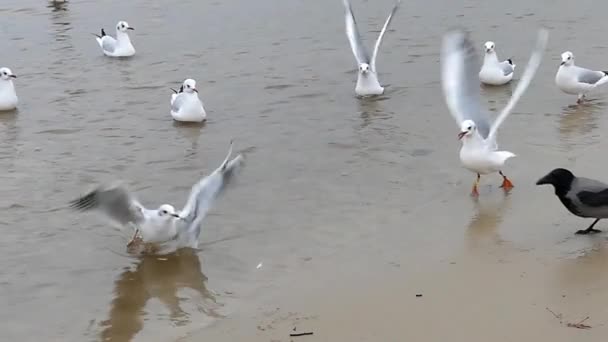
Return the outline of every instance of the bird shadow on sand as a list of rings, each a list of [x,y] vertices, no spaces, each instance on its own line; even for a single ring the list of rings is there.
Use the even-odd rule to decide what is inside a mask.
[[[114,284],[114,298],[111,303],[108,318],[100,323],[101,329],[101,341],[132,341],[137,334],[144,329],[144,322],[150,318],[151,313],[146,311],[146,305],[152,301],[159,302],[170,313],[165,317],[170,321],[169,326],[182,326],[190,323],[192,314],[181,308],[187,304],[190,307],[195,306],[199,312],[208,317],[215,318],[223,317],[216,310],[222,305],[217,303],[214,293],[206,288],[207,277],[203,274],[200,260],[195,250],[183,249],[173,254],[161,256],[143,256],[139,258],[134,267],[130,267],[120,274]],[[186,297],[181,291],[185,289],[195,290],[196,295]]]

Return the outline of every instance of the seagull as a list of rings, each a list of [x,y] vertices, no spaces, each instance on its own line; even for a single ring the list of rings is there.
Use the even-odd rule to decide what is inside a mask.
[[[555,194],[566,208],[574,215],[585,218],[595,218],[595,221],[586,229],[577,231],[576,234],[588,234],[602,232],[593,228],[600,219],[608,218],[608,185],[596,180],[574,176],[572,172],[566,169],[561,168],[557,168],[537,181],[537,185],[549,184],[554,186]]]
[[[144,243],[157,245],[162,254],[170,253],[182,247],[197,248],[202,222],[214,201],[223,191],[243,163],[243,158],[241,154],[230,160],[232,152],[232,141],[228,153],[224,161],[214,172],[198,181],[192,188],[188,199],[183,209],[178,212],[171,204],[164,204],[156,209],[146,209],[126,187],[120,184],[110,184],[106,186],[100,186],[88,193],[70,202],[72,208],[83,211],[95,209],[101,210],[114,221],[125,227],[130,227],[134,229],[134,234],[127,246],[131,246],[138,239]]]
[[[0,111],[5,111],[12,110],[16,108],[18,103],[18,98],[16,94],[13,82],[13,79],[18,78],[10,69],[6,67],[2,67],[0,70]]]
[[[379,95],[383,94],[384,89],[379,83],[377,75],[376,62],[378,51],[385,33],[392,19],[400,4],[400,0],[398,0],[389,15],[377,39],[371,59],[368,52],[362,42],[351,7],[349,0],[343,0],[346,12],[345,18],[346,26],[346,33],[349,40],[352,51],[358,64],[358,77],[355,92],[358,96],[366,96]]]
[[[186,79],[178,91],[172,89],[174,93],[171,96],[171,114],[174,120],[184,122],[203,122],[206,118],[206,113],[204,109],[203,104],[199,98],[195,80],[191,79]]]
[[[567,51],[561,54],[561,63],[556,75],[555,80],[557,87],[565,93],[574,95],[578,95],[577,103],[581,104],[585,97],[585,94],[608,81],[608,71],[596,71],[576,66],[574,63],[574,53]]]
[[[127,30],[135,30],[125,21],[118,21],[116,28],[116,39],[106,34],[103,28],[101,30],[101,35],[95,35],[98,43],[105,55],[111,57],[127,57],[135,55],[135,50],[130,40]]]
[[[499,62],[495,49],[495,42],[489,41],[484,44],[485,50],[484,62],[480,71],[479,74],[480,81],[485,84],[492,85],[503,85],[511,81],[513,77],[515,66],[511,58],[505,61]]]
[[[499,151],[496,139],[498,129],[504,121],[527,88],[539,65],[548,39],[548,30],[541,29],[538,34],[537,43],[526,68],[510,100],[491,125],[486,110],[481,109],[479,98],[479,86],[476,77],[478,64],[474,46],[467,34],[457,31],[449,33],[444,37],[441,56],[442,78],[442,86],[449,111],[456,120],[460,128],[459,139],[463,141],[460,151],[460,159],[464,167],[477,174],[472,190],[471,195],[478,196],[478,186],[481,175],[498,172],[503,178],[502,188],[506,191],[510,190],[513,186],[512,182],[501,172],[506,161],[516,155],[510,151]]]

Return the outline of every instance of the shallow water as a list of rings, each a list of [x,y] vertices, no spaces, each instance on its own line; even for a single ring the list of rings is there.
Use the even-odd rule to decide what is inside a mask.
[[[0,182],[2,218],[0,294],[5,301],[0,314],[2,335],[10,341],[168,341],[240,310],[279,278],[298,277],[298,269],[311,262],[346,272],[361,272],[396,259],[431,260],[462,249],[475,253],[477,240],[490,236],[492,243],[512,245],[514,251],[533,251],[549,260],[574,259],[597,246],[586,239],[574,238],[571,233],[589,223],[565,213],[548,188],[534,187],[535,180],[556,166],[565,166],[582,175],[608,180],[601,132],[607,128],[606,95],[599,92],[590,103],[575,107],[575,97],[561,94],[552,83],[561,51],[572,50],[581,66],[605,68],[604,17],[608,4],[583,0],[573,9],[570,2],[491,1],[487,2],[404,1],[383,44],[378,61],[381,83],[388,85],[386,94],[372,101],[354,98],[355,66],[344,32],[341,1],[179,1],[170,5],[146,1],[73,1],[61,6],[34,0],[4,0],[0,5],[0,39],[5,43],[0,62],[18,75],[19,111],[0,114]],[[551,29],[550,43],[537,77],[499,133],[500,146],[519,155],[504,169],[517,186],[509,196],[501,195],[498,176],[482,177],[481,199],[476,203],[467,196],[474,177],[458,163],[457,127],[445,109],[440,87],[438,57],[440,38],[446,29],[461,25],[468,27],[481,48],[484,40],[495,40],[499,56],[516,60],[516,80],[524,68],[539,24]],[[127,181],[146,205],[156,206],[165,201],[181,206],[194,180],[219,165],[232,138],[247,155],[247,164],[236,183],[219,201],[202,228],[202,251],[159,258],[134,259],[124,252],[128,236],[113,229],[99,216],[71,212],[64,205],[94,184],[118,178]],[[187,77],[195,78],[209,116],[205,126],[175,125],[169,116],[170,87],[176,87]],[[103,57],[91,34],[104,27],[108,32],[122,18],[136,28],[131,37],[138,55],[125,61]],[[384,0],[374,2],[352,1],[360,28],[370,48],[393,2]],[[503,107],[515,85],[482,89],[483,99],[493,111]],[[314,285],[332,279],[301,279]]]

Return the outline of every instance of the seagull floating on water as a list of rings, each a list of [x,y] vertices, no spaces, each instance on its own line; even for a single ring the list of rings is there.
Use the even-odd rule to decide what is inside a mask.
[[[587,229],[577,231],[576,234],[584,234],[597,233],[602,231],[593,228],[600,219],[608,218],[608,185],[596,180],[574,176],[569,170],[561,168],[557,168],[537,181],[537,185],[549,184],[554,186],[555,194],[560,200],[563,205],[574,215],[585,218],[595,218],[595,220]]]
[[[96,35],[96,39],[104,54],[111,57],[127,57],[135,55],[135,50],[131,42],[127,30],[135,30],[125,21],[121,21],[117,23],[116,30],[116,39],[106,34],[103,28],[101,30],[101,35]]]
[[[206,114],[202,102],[198,96],[198,91],[196,88],[196,82],[192,79],[186,79],[178,91],[171,89],[175,92],[171,96],[171,114],[174,120],[184,122],[203,122],[206,118]]]
[[[582,103],[585,97],[585,94],[598,87],[608,82],[608,71],[596,71],[576,66],[574,63],[574,53],[567,51],[561,54],[561,63],[556,75],[555,80],[557,87],[565,93],[574,95],[578,95],[577,103]]]
[[[170,253],[182,247],[197,248],[202,222],[214,201],[224,190],[243,163],[243,158],[241,154],[230,160],[232,152],[232,141],[229,151],[224,161],[213,173],[197,182],[192,188],[188,199],[183,209],[178,212],[171,204],[163,204],[157,209],[147,209],[139,202],[131,192],[122,185],[116,184],[101,186],[81,197],[71,202],[71,207],[84,211],[94,209],[98,209],[104,212],[114,221],[125,227],[130,226],[135,230],[133,237],[127,246],[131,246],[135,241],[140,240],[144,243],[157,245],[156,252],[160,254]]]
[[[18,103],[18,99],[13,82],[13,78],[14,79],[18,77],[8,68],[4,67],[0,69],[0,111],[5,111],[12,110],[16,108]]]
[[[395,5],[389,15],[377,39],[371,59],[368,52],[362,42],[350,4],[348,0],[343,0],[346,12],[345,18],[346,26],[346,33],[349,40],[352,51],[358,64],[358,76],[355,93],[359,96],[382,95],[385,89],[379,83],[377,75],[376,62],[378,51],[385,33],[392,19],[400,4],[400,0]]]
[[[480,71],[479,74],[480,81],[485,84],[492,85],[503,85],[511,81],[513,77],[515,66],[511,58],[505,61],[499,62],[495,49],[495,42],[489,41],[484,44],[485,50],[484,62]]]
[[[501,171],[507,159],[516,156],[510,151],[499,151],[496,138],[498,129],[504,121],[527,88],[539,65],[548,39],[548,30],[539,30],[536,46],[525,70],[510,100],[491,125],[486,110],[481,109],[479,98],[479,85],[477,78],[478,58],[473,44],[467,34],[458,31],[449,33],[444,37],[441,57],[442,75],[442,84],[449,112],[456,120],[460,128],[459,139],[463,141],[460,151],[460,159],[464,167],[477,174],[472,190],[472,195],[478,196],[478,186],[481,175],[498,172],[503,178],[502,187],[507,191],[513,187],[512,183]]]

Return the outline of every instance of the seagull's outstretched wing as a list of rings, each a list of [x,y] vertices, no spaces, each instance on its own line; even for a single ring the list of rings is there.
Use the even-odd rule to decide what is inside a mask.
[[[71,207],[78,210],[85,211],[95,209],[101,210],[116,222],[125,225],[132,223],[136,225],[144,221],[144,208],[124,186],[119,184],[113,184],[115,185],[101,186],[78,198],[70,202]]]
[[[449,111],[456,121],[459,126],[464,120],[470,120],[474,121],[481,136],[485,138],[489,133],[490,123],[486,111],[481,109],[480,102],[478,71],[479,64],[478,59],[474,45],[466,33],[458,31],[447,33],[443,40],[441,56],[441,67],[442,83],[444,94]]]
[[[376,62],[378,51],[385,33],[387,30],[391,22],[394,15],[399,7],[400,3],[401,0],[397,0],[397,1],[395,5],[391,11],[376,41],[373,53],[371,58],[371,62],[370,67],[373,72],[377,72],[376,69]]]
[[[243,156],[239,154],[236,158],[230,159],[232,152],[232,147],[233,143],[231,142],[228,154],[222,164],[212,173],[202,179],[193,186],[186,204],[180,213],[180,217],[184,220],[189,223],[190,229],[194,229],[193,234],[197,239],[200,232],[200,224],[216,198],[222,193],[237,171],[243,163]]]
[[[370,60],[369,55],[365,47],[362,42],[361,37],[358,31],[356,23],[351,7],[349,0],[343,0],[344,5],[346,13],[345,12],[346,33],[353,53],[356,59],[358,64],[366,63],[369,64]]]
[[[521,77],[515,90],[510,100],[492,124],[488,138],[489,141],[495,143],[496,141],[497,130],[511,112],[514,107],[529,85],[539,67],[547,44],[549,33],[546,29],[540,29],[538,33],[536,44],[525,70]]]

